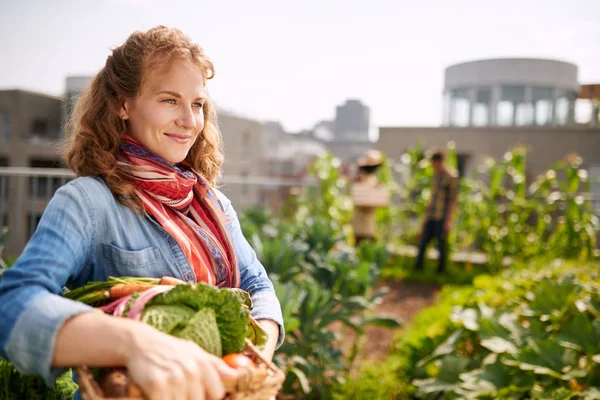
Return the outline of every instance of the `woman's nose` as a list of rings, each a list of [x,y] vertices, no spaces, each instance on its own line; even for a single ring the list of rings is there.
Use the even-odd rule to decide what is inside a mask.
[[[183,107],[181,114],[177,121],[177,125],[182,128],[189,130],[194,130],[196,127],[196,120],[193,111],[191,107]]]

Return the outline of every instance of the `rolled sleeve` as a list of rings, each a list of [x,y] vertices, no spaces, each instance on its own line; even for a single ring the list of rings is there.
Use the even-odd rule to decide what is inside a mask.
[[[60,375],[65,372],[64,368],[51,367],[54,351],[54,345],[58,331],[67,319],[82,313],[95,310],[90,306],[77,302],[46,292],[40,292],[29,304],[21,314],[17,320],[4,350],[9,359],[13,361],[14,366],[22,373],[28,375],[40,375],[48,386],[51,386]]]
[[[0,356],[7,359],[23,374],[42,376],[49,386],[61,371],[51,368],[56,334],[66,319],[83,312],[90,311],[90,307],[62,298],[63,288],[70,279],[80,276],[81,270],[88,262],[92,249],[95,232],[95,221],[89,207],[89,203],[78,188],[72,184],[67,184],[58,190],[48,205],[33,236],[14,265],[3,273],[0,289]]]

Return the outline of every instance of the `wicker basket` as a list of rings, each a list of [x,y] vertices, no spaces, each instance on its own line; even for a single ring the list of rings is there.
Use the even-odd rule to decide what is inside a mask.
[[[257,368],[253,370],[245,370],[240,376],[234,387],[227,388],[226,400],[268,400],[279,392],[285,378],[285,374],[273,363],[263,358],[256,347],[248,340],[246,340],[244,354],[252,359],[256,363]],[[85,366],[76,368],[81,395],[83,400],[140,400],[138,399],[123,397],[116,398],[112,397],[105,397],[102,390],[89,369]]]

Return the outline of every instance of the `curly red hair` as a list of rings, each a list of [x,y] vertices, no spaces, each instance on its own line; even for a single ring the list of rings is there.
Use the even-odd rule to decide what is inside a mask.
[[[134,187],[117,167],[117,157],[119,152],[120,134],[128,132],[128,127],[119,114],[124,98],[134,98],[140,93],[147,73],[176,59],[182,59],[200,67],[205,80],[212,79],[214,75],[213,65],[201,47],[177,29],[159,26],[144,32],[136,31],[120,46],[115,48],[108,57],[105,65],[95,77],[87,88],[78,98],[71,118],[67,125],[65,141],[63,145],[63,155],[69,167],[79,176],[101,176],[118,200],[137,211],[141,211],[140,205],[133,193]],[[187,154],[186,161],[212,185],[215,185],[220,174],[223,161],[221,134],[218,127],[214,108],[208,97],[204,104],[204,127],[198,139]]]

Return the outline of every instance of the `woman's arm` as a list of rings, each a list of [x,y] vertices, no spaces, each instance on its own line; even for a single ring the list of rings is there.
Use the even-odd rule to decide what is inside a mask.
[[[163,333],[143,323],[123,318],[118,318],[106,315],[101,312],[91,312],[76,316],[66,322],[59,331],[56,339],[53,365],[66,367],[75,365],[104,366],[126,366],[130,376],[151,400],[174,398],[180,399],[203,398],[214,400],[221,399],[225,396],[225,387],[233,387],[238,373],[226,365],[223,360],[206,352],[191,341],[176,338]]]
[[[258,322],[267,332],[269,338],[262,352],[263,356],[269,360],[272,360],[275,350],[279,341],[280,330],[278,325],[275,321],[267,319],[259,319]]]
[[[253,302],[252,316],[258,320],[262,320],[261,326],[265,327],[269,334],[269,342],[266,347],[273,347],[273,351],[283,343],[284,337],[284,323],[280,304],[274,290],[273,285],[263,266],[258,259],[254,251],[244,236],[236,213],[228,198],[220,192],[216,191],[227,215],[228,223],[228,229],[232,237],[232,241],[236,251],[240,273],[240,287],[249,293]],[[272,328],[275,324],[278,328],[276,333]],[[272,356],[272,351],[264,353]],[[273,323],[266,322],[269,320]]]
[[[4,272],[0,288],[0,356],[12,362],[19,371],[25,374],[41,375],[49,386],[65,369],[53,368],[51,364],[56,334],[65,321],[79,314],[93,311],[92,307],[62,297],[63,287],[67,281],[80,274],[82,269],[88,262],[93,250],[96,225],[94,214],[90,212],[90,204],[84,193],[74,184],[67,184],[58,190],[49,203],[34,234],[13,267]]]

